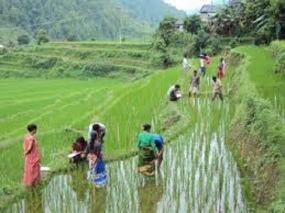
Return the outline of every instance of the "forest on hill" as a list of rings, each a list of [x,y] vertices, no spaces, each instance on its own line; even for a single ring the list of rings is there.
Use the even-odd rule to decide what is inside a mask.
[[[62,1],[44,0],[0,0],[0,41],[3,42],[17,38],[17,36],[26,34],[30,36],[34,36],[41,29],[45,30],[51,39],[65,39],[69,37],[73,37],[73,39],[80,40],[93,38],[94,39],[115,39],[119,38],[119,31],[125,38],[139,38],[143,35],[150,35],[163,17],[169,15],[177,17],[184,17],[186,14],[165,3],[161,0],[66,0]]]

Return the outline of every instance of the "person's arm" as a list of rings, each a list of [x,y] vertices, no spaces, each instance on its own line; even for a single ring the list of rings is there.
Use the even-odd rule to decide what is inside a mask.
[[[25,150],[24,155],[25,156],[31,152],[34,142],[34,138],[31,138],[30,142],[29,140],[29,145],[27,150]]]
[[[158,153],[158,152],[155,142],[154,136],[151,136],[151,140],[150,143],[153,151],[156,156]]]
[[[137,138],[137,147],[140,148],[140,133]]]

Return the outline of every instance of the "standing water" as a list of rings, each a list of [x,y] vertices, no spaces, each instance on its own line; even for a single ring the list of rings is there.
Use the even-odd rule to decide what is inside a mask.
[[[161,213],[165,212],[198,213],[239,213],[248,212],[242,198],[241,183],[237,166],[230,151],[226,147],[226,128],[229,122],[229,105],[226,101],[223,103],[201,98],[190,114],[196,123],[190,130],[165,147],[164,158],[160,171],[156,171],[155,177],[149,178],[144,177],[136,172],[138,158],[134,157],[123,161],[114,162],[107,165],[108,181],[107,187],[96,189],[86,181],[86,166],[66,174],[54,176],[45,188],[38,192],[27,193],[25,198],[13,204],[6,212],[18,212],[33,213],[44,212],[48,213],[67,212],[72,213],[103,212],[118,213],[116,212],[147,213],[156,212]],[[188,100],[181,100],[187,111],[190,109]]]

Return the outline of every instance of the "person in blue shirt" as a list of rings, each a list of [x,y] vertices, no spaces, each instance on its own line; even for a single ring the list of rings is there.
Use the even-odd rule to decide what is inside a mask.
[[[158,134],[154,134],[154,138],[155,144],[158,150],[157,159],[158,165],[157,163],[157,168],[160,169],[161,164],[163,160],[164,143],[164,140],[162,136]]]

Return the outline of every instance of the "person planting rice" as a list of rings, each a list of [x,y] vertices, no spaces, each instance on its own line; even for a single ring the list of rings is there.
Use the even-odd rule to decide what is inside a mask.
[[[205,62],[205,58],[204,55],[200,55],[200,71],[202,76],[205,76],[206,72]]]
[[[76,163],[76,164],[85,160],[86,160],[85,149],[86,151],[87,145],[87,141],[83,138],[85,137],[79,136],[81,137],[76,138],[76,140],[72,145],[71,149],[71,153],[75,155],[71,158],[71,162]]]
[[[90,141],[91,138],[93,133],[94,135],[96,132],[99,137],[100,139],[100,142],[104,143],[104,137],[106,133],[106,128],[104,124],[97,122],[93,122],[95,123],[90,124],[88,130],[88,135]]]
[[[35,137],[35,135],[37,131],[37,126],[34,124],[29,124],[27,127],[28,132],[29,132],[24,138],[23,146],[24,152],[23,156],[25,160],[24,163],[24,170],[23,183],[25,187],[33,186],[39,183],[41,179],[40,166],[40,153],[38,143]]]
[[[189,67],[191,67],[188,62],[187,55],[188,54],[184,54],[183,61],[182,60],[183,71],[183,75],[186,76],[188,72]]]
[[[219,79],[215,76],[212,77],[212,78],[214,86],[212,96],[212,101],[214,101],[215,100],[218,95],[220,99],[222,102],[223,100],[222,85],[220,79]]]
[[[180,85],[178,84],[174,84],[176,85],[173,85],[169,88],[167,92],[167,96],[168,96],[170,101],[176,101],[181,98]]]
[[[219,63],[217,76],[220,80],[221,79],[224,77],[226,66],[224,58],[221,58]]]
[[[198,91],[200,83],[200,76],[198,74],[197,70],[194,70],[193,72],[193,76],[192,76],[190,81],[189,96],[190,97],[192,96],[194,99],[195,102],[198,94]]]
[[[211,57],[207,54],[205,53],[203,54],[205,59],[206,64],[210,64],[211,62]]]
[[[86,150],[87,160],[88,158],[89,164],[89,169],[87,179],[91,182],[93,182],[96,187],[100,187],[105,185],[107,181],[107,176],[105,168],[105,164],[103,158],[102,145],[100,136],[98,134],[94,133],[91,138]]]
[[[163,160],[164,144],[164,140],[162,136],[158,134],[154,134],[154,141],[156,146],[158,150],[158,154],[157,157],[158,155],[157,159],[158,163],[157,166],[159,170],[161,165],[161,164]]]
[[[147,176],[153,176],[155,173],[155,160],[158,156],[158,151],[155,143],[155,139],[154,135],[150,133],[151,128],[151,124],[144,124],[142,128],[143,128],[143,132],[140,133],[137,140],[137,145],[139,150],[139,154],[138,171],[139,172]]]

